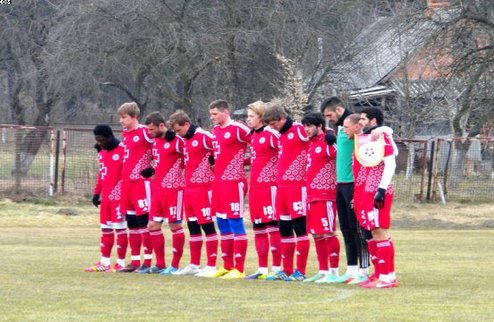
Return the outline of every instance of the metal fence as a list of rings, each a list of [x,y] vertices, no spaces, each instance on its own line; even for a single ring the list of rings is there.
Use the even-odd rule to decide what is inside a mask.
[[[91,128],[38,128],[7,125],[0,125],[1,136],[0,147],[0,191],[2,195],[15,194],[38,196],[70,195],[87,197],[91,195],[98,171],[97,154],[93,147],[95,143]],[[425,140],[395,139],[400,152],[397,158],[397,169],[394,177],[395,199],[403,201],[490,201],[494,188],[493,160],[494,156],[494,138],[455,139],[436,138]],[[115,131],[116,135],[120,135],[121,131]]]

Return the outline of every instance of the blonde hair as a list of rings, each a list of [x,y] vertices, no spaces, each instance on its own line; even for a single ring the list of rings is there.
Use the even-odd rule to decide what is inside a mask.
[[[252,111],[262,119],[264,115],[266,107],[264,102],[260,100],[258,101],[257,101],[248,105],[247,108],[247,109]]]
[[[136,102],[126,102],[119,107],[117,112],[119,116],[126,114],[132,117],[138,118],[140,115],[140,109]]]

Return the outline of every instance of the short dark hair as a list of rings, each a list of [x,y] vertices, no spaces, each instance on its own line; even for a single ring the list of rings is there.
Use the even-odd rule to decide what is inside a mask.
[[[309,113],[302,118],[301,123],[304,125],[313,125],[317,127],[322,126],[320,127],[324,128],[326,123],[324,118],[323,117],[320,113]]]
[[[93,132],[95,136],[101,136],[107,138],[115,136],[113,134],[112,128],[109,125],[103,124],[100,125],[98,125],[94,128]]]
[[[222,99],[218,99],[210,103],[209,108],[209,110],[216,108],[220,110],[229,110],[230,108],[227,101]]]
[[[156,111],[157,112],[153,112],[147,115],[145,119],[145,125],[154,124],[152,125],[158,126],[162,123],[166,125],[166,123],[165,119],[161,113]]]
[[[324,113],[324,110],[328,108],[333,111],[335,111],[337,106],[339,106],[344,107],[343,102],[338,97],[334,96],[327,99],[326,99],[321,103],[320,110],[321,113]]]
[[[263,118],[263,122],[268,123],[274,121],[278,121],[282,119],[286,119],[288,116],[286,109],[277,103],[273,103],[271,102],[267,104]]]
[[[375,118],[378,126],[382,126],[384,122],[384,117],[383,113],[381,109],[377,107],[365,107],[361,112],[362,114],[366,114],[368,119],[371,120]]]

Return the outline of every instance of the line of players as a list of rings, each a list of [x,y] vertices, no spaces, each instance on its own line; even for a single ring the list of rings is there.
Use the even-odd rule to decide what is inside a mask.
[[[339,123],[338,137],[332,129],[326,128],[326,121],[321,113],[309,113],[299,122],[294,121],[281,106],[258,101],[248,106],[247,126],[231,119],[228,103],[223,100],[213,101],[209,106],[210,118],[214,125],[210,133],[200,128],[183,112],[174,112],[167,121],[159,112],[150,113],[145,119],[146,126],[139,124],[140,111],[136,103],[125,103],[117,110],[123,130],[123,142],[118,142],[108,125],[100,125],[93,129],[99,150],[100,168],[92,203],[100,207],[101,229],[101,260],[85,271],[154,273],[164,275],[191,275],[229,279],[253,279],[356,284],[370,288],[387,288],[398,286],[394,272],[394,248],[388,233],[393,190],[390,182],[394,171],[393,163],[396,151],[389,130],[382,126],[383,120],[382,112],[376,108],[363,109],[362,114],[342,113],[340,100],[333,98],[324,102],[321,111],[327,119]],[[384,138],[384,159],[377,166],[363,167],[353,155],[353,148],[344,160],[336,159],[341,142],[353,142],[354,135],[363,131]],[[352,191],[341,204],[348,209],[338,207],[340,226],[343,220],[341,213],[347,212],[355,224],[342,228],[347,256],[347,272],[340,277],[338,272],[340,244],[336,234],[337,188],[352,183]],[[244,199],[248,189],[249,206],[259,269],[246,277],[244,270],[247,247],[247,236],[243,220]],[[305,275],[310,245],[308,232],[313,235],[319,268],[318,273],[307,279]],[[162,230],[162,222],[167,222],[172,234],[172,260],[170,266],[165,263],[165,241]],[[190,264],[178,269],[184,247],[183,214],[189,231]],[[352,165],[356,178],[354,199],[353,182],[339,181],[337,167]],[[115,239],[118,259],[112,268],[109,260]],[[206,245],[206,264],[201,269],[201,254],[204,241]],[[218,242],[221,250],[222,268],[216,268]],[[127,242],[131,251],[131,263],[125,264]],[[374,264],[374,274],[369,275],[368,261],[369,254]],[[246,165],[250,165],[250,182],[247,190]],[[271,272],[267,269],[270,252],[272,256]],[[246,149],[250,147],[250,157],[246,158]],[[141,264],[141,246],[144,254]],[[360,262],[360,271],[354,262]],[[154,252],[155,264],[151,265]]]

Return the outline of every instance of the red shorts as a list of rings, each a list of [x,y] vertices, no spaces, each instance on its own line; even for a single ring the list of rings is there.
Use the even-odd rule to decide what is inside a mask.
[[[152,193],[150,213],[149,219],[156,222],[160,222],[160,223],[164,221],[169,223],[178,222],[182,220],[183,216],[183,190],[175,189],[164,189],[162,188],[157,190],[153,190]]]
[[[249,208],[251,220],[254,224],[264,223],[276,220],[275,215],[275,203],[276,199],[277,187],[275,186],[264,186],[262,187],[251,187],[249,191]]]
[[[208,186],[200,186],[198,187],[186,187],[184,190],[184,208],[187,221],[197,221],[197,223],[201,225],[213,222],[214,218],[211,214],[211,188]]]
[[[306,215],[306,187],[302,186],[297,186],[295,187],[278,187],[277,191],[276,200],[276,220],[289,220],[301,217]]]
[[[150,182],[146,180],[147,181],[122,181],[122,194],[120,202],[120,212],[123,214],[130,214],[141,215],[149,213],[150,199]]]
[[[354,194],[354,200],[355,214],[360,225],[362,227],[367,230],[372,230],[376,228],[380,228],[389,229],[391,222],[391,209],[393,201],[393,197],[394,193],[392,188],[387,190],[385,196],[384,207],[380,209],[374,208],[374,193],[362,193]]]
[[[307,204],[307,231],[312,234],[328,234],[332,233],[336,231],[336,202],[330,201],[323,200],[319,201],[312,201]]]
[[[214,183],[212,189],[213,197],[211,207],[215,216],[224,219],[242,218],[244,213],[244,197],[247,191],[247,187],[245,182],[221,182],[219,183]]]
[[[102,200],[100,206],[100,220],[101,228],[106,228],[110,229],[117,228],[122,229],[126,228],[126,220],[124,215],[123,217],[119,210],[119,201],[110,201]]]

